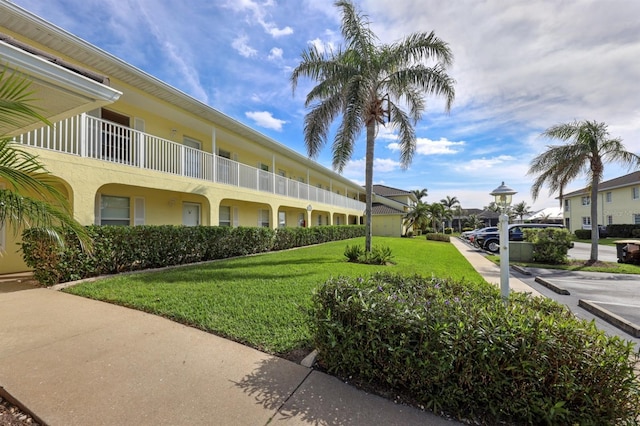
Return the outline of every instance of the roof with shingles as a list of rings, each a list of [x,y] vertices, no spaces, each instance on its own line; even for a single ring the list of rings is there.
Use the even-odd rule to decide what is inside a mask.
[[[373,192],[378,195],[385,197],[395,196],[402,195],[409,195],[413,194],[412,192],[396,188],[390,187],[385,185],[375,184],[373,187]]]
[[[640,184],[640,170],[623,176],[606,181],[604,181],[598,184],[598,192],[635,185]],[[584,187],[584,188],[564,194],[562,198],[567,198],[587,193],[590,191],[589,187]]]
[[[379,203],[373,203],[372,206],[372,215],[405,215],[404,211]]]

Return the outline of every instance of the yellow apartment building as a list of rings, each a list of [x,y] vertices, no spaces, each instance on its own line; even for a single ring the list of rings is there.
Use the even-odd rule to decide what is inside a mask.
[[[640,224],[640,172],[634,172],[617,178],[601,182],[598,186],[598,198],[597,202],[598,212],[598,225],[603,226],[615,224]],[[590,212],[591,206],[591,189],[586,187],[579,190],[570,192],[563,195],[564,225],[571,233],[577,229],[592,229]]]
[[[55,125],[49,127],[36,124],[21,129],[1,128],[2,133],[15,135],[16,141],[39,158],[56,178],[71,204],[75,218],[82,224],[123,225],[159,225],[163,224],[282,227],[361,224],[365,208],[363,187],[231,118],[56,26],[5,0],[0,0],[0,64],[31,77],[38,104]],[[0,243],[4,251],[0,261],[0,274],[27,270],[12,234],[0,229]]]

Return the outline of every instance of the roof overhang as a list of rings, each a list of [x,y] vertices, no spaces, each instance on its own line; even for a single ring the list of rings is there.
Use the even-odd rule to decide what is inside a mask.
[[[58,121],[115,102],[121,96],[122,92],[46,60],[16,47],[0,41],[0,66],[24,75],[31,81],[30,89],[33,93],[34,101],[32,105],[39,113],[52,122]],[[15,134],[24,132],[42,126],[42,122],[34,118],[30,121],[24,121],[18,126],[0,125],[0,134],[9,136]]]

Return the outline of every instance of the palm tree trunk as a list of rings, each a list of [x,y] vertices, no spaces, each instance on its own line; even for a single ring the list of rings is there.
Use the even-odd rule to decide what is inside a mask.
[[[591,207],[590,211],[591,221],[591,246],[590,263],[595,263],[598,259],[598,237],[599,235],[597,211],[597,202],[599,179],[597,175],[592,179],[591,188]]]
[[[375,122],[370,122],[366,128],[366,141],[365,178],[366,200],[366,206],[365,210],[366,224],[365,247],[365,252],[371,252],[372,238],[372,200],[373,192],[372,188],[373,184],[373,169],[374,155],[375,133]]]

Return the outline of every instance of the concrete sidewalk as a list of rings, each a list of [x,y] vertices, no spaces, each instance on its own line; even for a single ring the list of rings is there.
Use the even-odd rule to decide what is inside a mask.
[[[49,425],[300,425],[454,425],[458,423],[363,392],[330,376],[210,334],[156,316],[23,283],[0,282],[0,389],[18,401],[41,421]]]
[[[480,250],[473,247],[463,242],[456,237],[452,237],[451,242],[470,263],[474,268],[487,282],[500,286],[500,267],[496,264],[485,257]],[[511,291],[515,291],[529,293],[533,296],[542,296],[540,293],[522,281],[510,275],[509,284]]]
[[[360,391],[336,378],[231,341],[149,314],[15,281],[0,282],[0,391],[16,400],[40,421],[49,425],[275,425],[454,425],[458,423]],[[480,253],[455,237],[452,242],[474,267],[488,282],[499,284],[501,270]],[[512,277],[509,282],[512,290],[540,294],[521,281]]]

